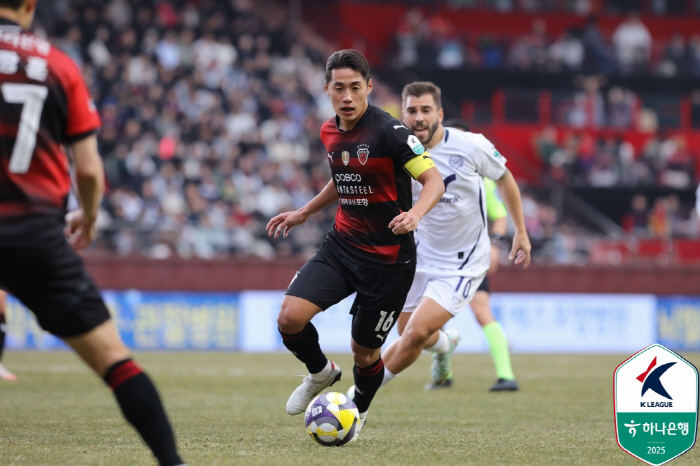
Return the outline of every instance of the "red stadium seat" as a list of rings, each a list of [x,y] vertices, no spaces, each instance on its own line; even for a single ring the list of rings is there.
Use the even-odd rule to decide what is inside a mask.
[[[700,262],[700,240],[682,239],[674,241],[674,248],[678,262],[683,263],[696,263]]]
[[[638,241],[635,248],[636,258],[641,261],[652,261],[658,264],[666,264],[670,261],[673,244],[669,239],[644,239]]]

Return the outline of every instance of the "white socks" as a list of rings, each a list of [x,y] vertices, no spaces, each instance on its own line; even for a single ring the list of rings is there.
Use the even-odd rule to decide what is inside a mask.
[[[439,330],[439,336],[437,342],[432,346],[423,349],[426,351],[439,354],[443,354],[448,352],[450,347],[450,342],[448,336],[441,330]]]
[[[313,380],[317,382],[321,382],[327,379],[332,369],[332,364],[330,360],[329,359],[325,367],[319,372],[315,374],[311,374],[312,381]]]
[[[384,369],[384,377],[382,383],[380,387],[382,387],[389,383],[392,379],[396,377],[396,374],[391,373],[385,366]]]

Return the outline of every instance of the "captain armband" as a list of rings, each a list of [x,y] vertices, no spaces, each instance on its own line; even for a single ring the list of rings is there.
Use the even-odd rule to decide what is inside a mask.
[[[427,151],[426,151],[410,160],[403,166],[411,175],[416,180],[422,173],[431,168],[436,166],[435,165]]]

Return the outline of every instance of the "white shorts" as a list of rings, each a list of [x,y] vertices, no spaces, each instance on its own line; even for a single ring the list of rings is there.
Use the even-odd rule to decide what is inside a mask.
[[[416,271],[413,283],[407,297],[403,312],[413,312],[417,307],[423,297],[427,297],[433,300],[442,307],[454,316],[470,302],[476,291],[485,277],[486,273],[474,277],[466,276],[448,276],[450,275],[439,276],[421,271]]]

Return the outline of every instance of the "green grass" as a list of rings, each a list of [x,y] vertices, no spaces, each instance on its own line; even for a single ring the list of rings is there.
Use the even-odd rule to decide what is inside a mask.
[[[455,384],[451,390],[425,392],[422,388],[429,378],[429,357],[425,356],[377,394],[360,440],[342,448],[325,448],[314,443],[305,433],[302,416],[290,417],[283,411],[288,396],[301,379],[302,367],[290,354],[256,355],[232,353],[137,353],[137,359],[156,380],[177,433],[182,452],[190,465],[349,465],[503,465],[516,466],[631,465],[644,464],[622,451],[616,443],[613,422],[612,377],[615,367],[630,355],[514,355],[513,362],[522,390],[515,393],[490,393],[486,390],[496,380],[488,355],[456,355],[454,361]],[[133,430],[124,422],[107,388],[68,352],[9,352],[2,361],[20,377],[16,383],[0,382],[0,465],[149,465],[156,464]],[[345,369],[344,379],[333,388],[343,392],[351,383],[351,356],[342,355],[332,358]],[[670,463],[675,466],[700,465],[698,447]],[[698,367],[700,354],[683,354]]]

